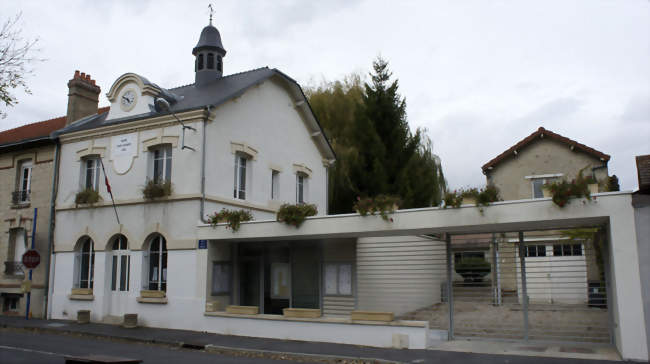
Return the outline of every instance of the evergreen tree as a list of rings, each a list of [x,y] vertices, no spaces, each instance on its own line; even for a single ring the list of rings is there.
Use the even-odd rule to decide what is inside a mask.
[[[444,189],[444,180],[437,158],[432,151],[432,144],[425,130],[410,131],[406,115],[406,101],[398,92],[398,80],[392,81],[387,61],[379,58],[373,64],[373,71],[370,75],[372,81],[361,86],[361,76],[348,77],[342,82],[326,83],[317,88],[309,89],[307,93],[313,109],[325,130],[337,155],[337,162],[330,170],[330,213],[344,213],[352,211],[352,206],[357,196],[376,196],[380,194],[398,195],[402,200],[401,208],[427,207],[439,204],[441,193]]]

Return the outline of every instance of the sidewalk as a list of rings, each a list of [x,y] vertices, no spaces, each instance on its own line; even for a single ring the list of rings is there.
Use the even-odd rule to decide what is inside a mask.
[[[619,363],[615,361],[595,361],[594,358],[603,356],[588,355],[577,351],[564,351],[564,358],[541,357],[535,355],[543,355],[538,346],[520,343],[514,344],[519,351],[510,350],[501,343],[475,342],[462,341],[442,343],[437,347],[444,350],[410,350],[377,348],[340,344],[278,340],[224,335],[182,330],[165,329],[141,327],[130,329],[115,325],[93,323],[87,324],[78,324],[74,321],[26,319],[19,317],[0,316],[0,327],[41,332],[84,335],[84,336],[152,343],[210,351],[235,356],[246,356],[318,362],[326,362],[357,361],[383,363],[389,362],[408,363],[515,363],[610,363]],[[486,348],[490,354],[471,353],[472,349],[468,343],[475,344],[479,351],[485,352]]]

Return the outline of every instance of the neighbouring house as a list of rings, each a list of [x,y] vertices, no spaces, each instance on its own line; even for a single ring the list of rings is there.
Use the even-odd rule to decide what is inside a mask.
[[[107,112],[77,120],[56,133],[61,145],[60,177],[58,183],[51,318],[74,319],[78,310],[90,309],[93,321],[121,320],[124,313],[138,313],[141,324],[177,328],[178,319],[197,307],[205,308],[205,296],[216,311],[232,304],[259,306],[262,313],[277,313],[286,307],[319,307],[321,298],[319,294],[320,253],[331,254],[338,265],[333,268],[340,277],[336,296],[345,295],[351,288],[351,268],[345,261],[354,261],[354,244],[331,244],[324,248],[320,244],[283,242],[238,244],[197,241],[197,224],[208,223],[208,215],[224,209],[251,211],[255,221],[274,220],[281,203],[307,203],[316,205],[319,216],[327,212],[327,170],[335,156],[298,83],[280,71],[265,67],[224,76],[224,59],[226,52],[217,29],[210,24],[202,30],[198,43],[193,49],[195,80],[193,84],[166,89],[137,74],[127,73],[118,78],[107,93],[110,106]],[[295,278],[289,287],[289,273]],[[92,97],[100,95],[97,87]]]
[[[34,247],[39,252],[41,259],[39,266],[33,270],[32,277],[30,311],[33,317],[43,317],[45,313],[44,303],[49,259],[49,244],[51,237],[51,220],[52,196],[56,162],[56,139],[50,138],[51,133],[65,126],[68,118],[65,116],[34,123],[5,131],[0,133],[0,175],[2,179],[0,197],[0,212],[4,228],[0,238],[0,258],[4,264],[4,268],[0,280],[0,296],[3,315],[24,315],[26,308],[26,296],[21,286],[22,282],[27,279],[29,270],[22,265],[22,255],[32,247],[34,209],[38,209]],[[97,106],[93,109],[79,108],[79,95],[82,91],[76,85],[77,81],[71,81],[69,115],[76,118],[97,112]]]

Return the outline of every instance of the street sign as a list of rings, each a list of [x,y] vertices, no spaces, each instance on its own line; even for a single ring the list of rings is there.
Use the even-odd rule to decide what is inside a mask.
[[[34,249],[30,249],[23,254],[22,258],[22,262],[25,267],[29,269],[33,269],[37,267],[40,263],[40,254],[35,250]]]
[[[198,249],[207,249],[207,240],[205,240],[201,239],[200,241],[199,239],[198,245]]]

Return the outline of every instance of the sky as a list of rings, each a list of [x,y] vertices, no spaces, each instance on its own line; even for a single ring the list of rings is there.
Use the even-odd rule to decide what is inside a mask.
[[[283,71],[304,86],[335,80],[354,72],[367,74],[376,56],[385,57],[407,103],[408,120],[412,129],[426,127],[451,188],[485,185],[481,166],[541,126],[611,155],[609,171],[619,177],[622,190],[635,190],[638,186],[634,156],[650,154],[650,0],[429,1],[385,1],[335,0],[329,1],[275,0],[220,1],[214,3],[214,25],[219,29],[227,54],[224,60],[224,73],[229,74],[267,66]],[[29,40],[38,37],[39,56],[47,60],[33,64],[33,72],[27,79],[32,95],[16,92],[20,103],[10,109],[0,105],[9,115],[0,121],[0,130],[65,115],[67,106],[67,83],[76,69],[91,75],[102,89],[100,107],[109,105],[105,94],[120,75],[133,71],[168,89],[194,82],[194,59],[191,52],[208,20],[208,1],[0,1],[0,21],[21,12],[22,35]]]

